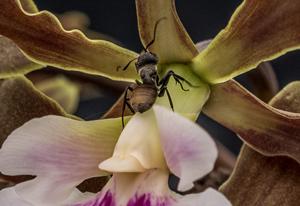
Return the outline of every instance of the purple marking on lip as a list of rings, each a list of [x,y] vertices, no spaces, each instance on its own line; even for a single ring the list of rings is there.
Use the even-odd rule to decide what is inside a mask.
[[[73,206],[116,206],[116,204],[114,200],[114,198],[111,192],[109,191],[108,190],[104,196],[99,198],[98,196],[96,199],[95,199],[86,203],[80,203]]]
[[[137,196],[132,199],[128,202],[127,206],[170,206],[171,204],[171,203],[170,199],[166,198],[156,198],[154,201],[154,197],[152,202],[151,200],[151,194],[144,194],[142,195],[137,197]]]

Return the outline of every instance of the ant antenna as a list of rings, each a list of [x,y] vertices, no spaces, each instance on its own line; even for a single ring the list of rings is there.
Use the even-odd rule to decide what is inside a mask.
[[[124,66],[122,70],[125,71],[133,61],[137,59],[139,57],[137,57],[131,60]],[[121,67],[122,66],[118,66],[116,70],[119,71],[119,70]]]
[[[146,45],[146,48],[144,48],[144,51],[147,51],[150,46],[155,42],[156,37],[156,33],[158,25],[161,21],[167,19],[166,17],[161,17],[163,18],[158,19],[156,22],[154,29],[153,39]]]

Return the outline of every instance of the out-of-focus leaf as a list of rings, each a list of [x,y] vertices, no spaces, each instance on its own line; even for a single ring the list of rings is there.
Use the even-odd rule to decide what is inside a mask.
[[[273,59],[284,54],[289,51],[300,48],[300,0],[245,0],[239,8],[235,12],[226,28],[220,32],[207,48],[196,57],[193,60],[194,71],[211,83],[219,83],[224,82],[238,75],[254,68],[261,62]]]
[[[154,28],[157,21],[162,18],[167,18],[160,22],[157,29],[155,42],[153,44],[149,49],[152,52],[158,55],[161,63],[188,62],[195,56],[198,54],[197,50],[194,45],[192,41],[184,28],[177,14],[174,0],[136,0],[136,4],[138,20],[139,32],[141,40],[144,46],[150,43],[153,38],[154,34]]]
[[[270,102],[270,103],[273,107],[281,109],[286,111],[290,111],[298,113],[300,113],[300,81],[296,81],[294,82],[293,82],[288,85],[277,94]]]
[[[18,0],[1,0],[0,5],[1,9],[0,14],[0,34],[6,36],[14,41],[31,59],[38,63],[49,65],[68,70],[74,70],[92,74],[101,75],[112,79],[128,81],[133,81],[138,78],[134,65],[132,63],[126,71],[117,71],[117,68],[125,66],[129,61],[138,55],[133,52],[106,41],[101,40],[97,41],[87,39],[79,30],[68,31],[64,30],[55,16],[46,11],[33,14],[25,13],[20,7]]]
[[[35,87],[45,94],[58,102],[66,112],[71,114],[75,112],[78,106],[79,102],[80,94],[80,90],[79,86],[74,83],[70,81],[66,78],[62,76],[59,76],[52,78],[41,81],[39,83],[35,84]]]
[[[210,98],[203,108],[204,113],[216,121],[240,135],[241,138],[245,143],[261,153],[270,156],[282,155],[289,156],[300,163],[300,114],[281,111],[274,108],[266,104],[250,93],[235,81],[231,80],[228,82],[212,86]]]
[[[246,74],[252,84],[251,85],[252,90],[253,88],[253,93],[258,97],[265,102],[267,102],[273,97],[274,97],[279,90],[279,87],[276,75],[270,63],[268,62],[263,62],[254,70],[251,71]]]
[[[18,77],[0,81],[0,133],[0,146],[9,134],[14,130],[22,125],[26,122],[34,118],[52,114],[56,115],[67,116],[67,115],[59,105],[34,88],[31,82],[29,82],[26,78],[22,77]]]
[[[234,172],[229,180],[222,186],[221,190],[235,206],[254,206],[299,206],[300,183],[299,175],[300,173],[300,165],[295,161],[287,157],[266,157],[262,155],[245,145],[244,145],[240,154],[239,159]],[[277,108],[293,112],[300,113],[300,82],[296,82],[290,84],[282,90],[279,94],[274,97],[270,103],[273,106]]]

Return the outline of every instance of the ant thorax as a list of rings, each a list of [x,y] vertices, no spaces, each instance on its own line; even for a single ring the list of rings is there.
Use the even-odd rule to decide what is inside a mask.
[[[144,84],[148,84],[155,85],[157,82],[157,65],[155,64],[148,64],[138,69],[139,76],[140,76],[142,81]]]

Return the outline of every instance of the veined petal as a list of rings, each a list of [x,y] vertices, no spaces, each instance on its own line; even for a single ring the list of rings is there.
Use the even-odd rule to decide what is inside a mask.
[[[158,168],[165,169],[166,167],[160,141],[159,136],[156,119],[152,109],[142,114],[140,113],[136,113],[127,124],[122,132],[120,137],[115,147],[113,157],[110,158],[101,163],[99,166],[102,170],[113,172],[142,172],[148,169]]]
[[[227,27],[221,31],[206,49],[193,59],[194,70],[202,77],[212,83],[219,83],[224,82],[238,75],[254,68],[261,62],[273,59],[284,54],[289,51],[300,48],[300,0],[245,0],[236,11],[233,15]]]
[[[31,82],[22,76],[17,76],[19,77],[4,80],[0,80],[0,144],[1,145],[10,133],[14,130],[22,125],[26,122],[34,118],[49,115],[71,116],[66,114],[62,108],[55,102],[46,96],[36,89],[34,87]]]
[[[39,69],[44,67],[43,65],[37,64],[29,60],[20,50],[14,42],[6,37],[0,35],[0,78],[6,78],[14,76],[20,74],[25,74],[31,71]]]
[[[101,75],[113,79],[128,81],[133,81],[138,78],[134,65],[131,64],[126,71],[117,71],[117,68],[125,66],[129,61],[137,56],[137,54],[106,41],[102,41],[88,40],[79,30],[68,31],[64,30],[56,17],[47,11],[31,14],[27,13],[20,8],[20,4],[18,0],[1,0],[0,5],[1,9],[0,14],[0,34],[6,36],[14,41],[26,54],[31,59],[38,63],[45,64],[68,70],[74,70],[92,74]]]
[[[144,173],[115,173],[112,178],[106,186],[97,197],[89,201],[76,204],[72,204],[72,206],[142,206],[178,206],[189,205],[193,206],[197,205],[218,206],[229,206],[231,205],[222,194],[219,193],[210,189],[200,194],[197,194],[182,196],[171,191],[168,187],[168,172],[161,170],[151,170]]]
[[[33,204],[40,205],[56,205],[67,198],[73,192],[75,187],[84,180],[91,177],[105,175],[106,173],[98,169],[97,164],[112,155],[113,149],[121,131],[120,119],[112,119],[84,122],[57,116],[47,116],[42,118],[32,120],[16,130],[10,135],[4,143],[0,152],[0,171],[7,175],[38,175],[35,179],[20,184],[16,186],[16,192],[25,200]]]
[[[157,21],[162,18],[167,18],[159,23],[156,33],[156,37],[155,41],[151,47],[150,46],[150,51],[158,55],[161,63],[188,62],[195,56],[198,54],[197,50],[194,45],[192,41],[184,28],[177,14],[174,0],[146,0],[148,1],[140,0],[136,0],[137,15],[138,19],[139,32],[141,40],[144,46],[148,44],[153,40],[154,36],[154,28]]]
[[[259,202],[259,205],[280,205],[285,206],[298,205],[299,201],[300,187],[300,181],[299,177],[300,171],[300,164],[288,157],[267,157],[257,152],[245,145],[241,149],[236,167],[230,178],[221,188],[221,189],[232,202],[234,205],[253,206]],[[270,105],[271,105],[279,109],[283,109],[287,111],[300,113],[300,82],[294,82],[287,86],[271,100]]]
[[[274,108],[261,101],[233,80],[212,87],[210,99],[203,108],[204,113],[216,121],[240,135],[242,140],[256,150],[265,155],[271,156],[278,155],[286,155],[300,162],[300,114],[285,112]]]
[[[80,94],[79,95],[80,91],[79,85],[77,85],[63,76],[56,76],[58,77],[54,77],[47,79],[46,79],[35,84],[35,87],[45,94],[58,102],[62,107],[67,112],[71,114],[75,112],[78,106],[79,102]]]
[[[45,66],[41,65],[35,63],[31,61],[24,55],[13,41],[5,37],[0,35],[0,63],[1,61],[0,68],[0,78],[5,78],[16,75],[17,74],[24,74],[37,69],[44,67]],[[32,0],[22,0],[19,2],[23,5],[24,10],[31,13],[38,12],[38,10],[36,6]]]
[[[193,182],[209,173],[213,169],[215,161],[217,158],[217,149],[215,143],[206,131],[193,122],[183,117],[176,113],[159,106],[154,106],[153,110],[155,114],[163,151],[168,167],[171,171],[173,173],[180,178],[178,189],[182,191],[187,190],[193,187]]]

